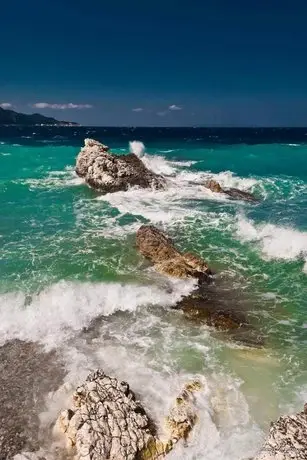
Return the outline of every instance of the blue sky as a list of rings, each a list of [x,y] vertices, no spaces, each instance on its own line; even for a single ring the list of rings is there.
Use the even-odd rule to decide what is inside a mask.
[[[302,0],[189,0],[157,0],[153,2],[146,0],[86,0],[13,0],[1,3],[0,28],[1,57],[0,64],[0,104],[10,104],[15,110],[29,113],[36,112],[89,125],[178,126],[200,125],[205,126],[307,126],[307,2]]]

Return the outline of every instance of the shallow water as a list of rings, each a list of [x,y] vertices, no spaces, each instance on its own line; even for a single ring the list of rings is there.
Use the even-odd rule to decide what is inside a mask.
[[[0,290],[0,344],[5,345],[16,339],[42,344],[47,351],[54,350],[60,355],[65,367],[64,379],[75,387],[91,369],[99,367],[121,379],[127,380],[156,420],[161,422],[184,382],[196,376],[202,380],[204,388],[198,395],[199,422],[186,447],[182,445],[169,456],[174,459],[242,460],[255,454],[271,421],[282,413],[299,410],[307,396],[307,360],[305,350],[307,339],[307,180],[305,132],[272,132],[201,130],[115,130],[75,128],[35,128],[28,130],[0,129],[1,204],[0,239],[2,244]],[[266,339],[265,349],[248,349],[206,327],[189,322],[169,307],[193,289],[193,282],[170,280],[155,273],[135,250],[135,232],[141,224],[149,222],[158,225],[171,235],[180,249],[198,252],[217,272],[222,296],[244,304],[250,320]],[[110,145],[118,153],[129,152],[129,141],[141,138],[145,146],[138,141],[130,146],[151,169],[169,177],[166,191],[133,190],[100,196],[86,187],[74,173],[73,166],[83,138],[88,136],[94,137]],[[253,192],[262,199],[258,205],[231,201],[204,188],[202,184],[210,178],[217,180],[225,187],[236,187]],[[62,394],[48,395],[45,385],[38,390],[46,400],[45,407],[40,407],[41,433],[45,436],[63,402]]]

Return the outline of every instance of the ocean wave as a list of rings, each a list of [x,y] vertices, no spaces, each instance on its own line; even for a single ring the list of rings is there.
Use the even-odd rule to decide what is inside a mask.
[[[270,223],[256,224],[251,220],[246,218],[244,215],[239,215],[237,222],[237,235],[240,240],[244,242],[253,242],[259,247],[263,255],[266,259],[295,260],[304,260],[305,264],[304,263],[303,271],[307,273],[307,232],[303,232],[290,227],[278,226]]]
[[[118,311],[134,311],[139,307],[154,305],[170,306],[178,301],[184,295],[191,291],[194,286],[194,281],[186,281],[170,280],[167,287],[162,287],[151,285],[134,285],[115,283],[76,283],[63,281],[53,285],[32,296],[21,293],[9,293],[0,295],[0,327],[2,343],[13,338],[37,341],[51,347],[58,347],[60,343],[68,339],[74,334],[90,324],[93,319],[99,316],[108,316]]]

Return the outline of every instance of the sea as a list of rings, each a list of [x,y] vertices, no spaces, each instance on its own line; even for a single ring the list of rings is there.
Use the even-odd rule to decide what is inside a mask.
[[[170,459],[197,460],[245,460],[254,456],[260,448],[271,422],[281,415],[301,411],[307,396],[307,129],[131,128],[65,127],[4,127],[0,128],[0,192],[1,208],[0,231],[0,346],[1,390],[10,400],[2,401],[2,418],[11,409],[22,417],[14,429],[14,415],[11,416],[11,431],[30,432],[23,439],[23,449],[40,448],[49,460],[54,458],[50,433],[58,412],[66,403],[63,387],[72,391],[93,369],[100,368],[110,375],[128,382],[155,422],[161,427],[177,395],[187,382],[198,378],[203,387],[196,396],[198,421],[187,442],[180,444],[168,455]],[[205,325],[190,321],[171,307],[196,287],[192,280],[178,280],[159,275],[135,249],[135,234],[141,225],[150,223],[166,231],[180,250],[194,252],[206,260],[216,273],[217,293],[220,282],[222,296],[230,302],[244,305],[249,320],[265,339],[263,347],[249,347]],[[117,154],[137,153],[150,169],[169,178],[166,190],[137,189],[102,195],[90,189],[74,172],[75,161],[86,137],[106,143]],[[207,179],[214,179],[224,187],[234,187],[254,193],[261,200],[257,204],[231,200],[204,187]],[[27,355],[28,343],[37,350]],[[28,398],[18,397],[20,386]]]

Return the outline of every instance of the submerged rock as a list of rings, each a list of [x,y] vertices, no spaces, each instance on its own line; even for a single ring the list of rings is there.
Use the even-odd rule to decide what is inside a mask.
[[[272,423],[268,437],[260,453],[256,456],[255,460],[307,460],[307,404],[305,404],[304,410],[296,415],[282,416],[276,422]]]
[[[163,274],[180,278],[195,278],[199,281],[197,289],[189,295],[185,297],[176,304],[173,309],[181,310],[186,318],[192,321],[214,327],[218,330],[223,331],[227,331],[228,337],[245,345],[258,347],[263,345],[263,336],[256,331],[249,323],[245,313],[241,310],[238,302],[230,296],[229,290],[222,292],[212,283],[213,279],[213,274],[206,262],[196,255],[189,253],[181,253],[176,249],[172,240],[163,232],[156,227],[143,225],[138,231],[136,237],[136,244],[141,254],[154,263],[155,268]]]
[[[81,150],[77,158],[76,165],[76,172],[79,176],[84,178],[86,183],[97,191],[105,193],[127,190],[129,187],[136,186],[143,188],[147,188],[151,187],[157,189],[163,188],[166,182],[163,177],[149,170],[138,156],[132,153],[127,155],[116,155],[111,153],[108,147],[95,140],[89,139],[85,139],[85,145]]]
[[[207,264],[207,263],[197,256],[190,253],[182,253],[178,250],[175,247],[172,240],[163,232],[154,226],[142,225],[138,231],[136,237],[136,244],[138,249],[142,255],[154,263],[156,269],[160,272],[167,275],[180,278],[195,278],[202,282],[205,281],[209,282],[212,273]]]
[[[260,200],[251,193],[234,188],[229,188],[223,189],[219,183],[213,180],[209,180],[206,184],[205,182],[205,187],[216,193],[220,193],[228,195],[230,198],[239,200],[243,200],[253,202],[257,202]]]
[[[165,440],[161,440],[156,437],[156,430],[146,413],[144,408],[136,399],[128,384],[107,376],[101,370],[97,371],[89,375],[85,383],[77,389],[73,397],[73,408],[61,412],[54,429],[55,433],[65,435],[67,447],[69,454],[74,456],[74,460],[153,460],[164,457],[180,439],[186,439],[197,419],[193,393],[201,388],[198,382],[188,384],[178,398],[166,421],[168,432]]]

